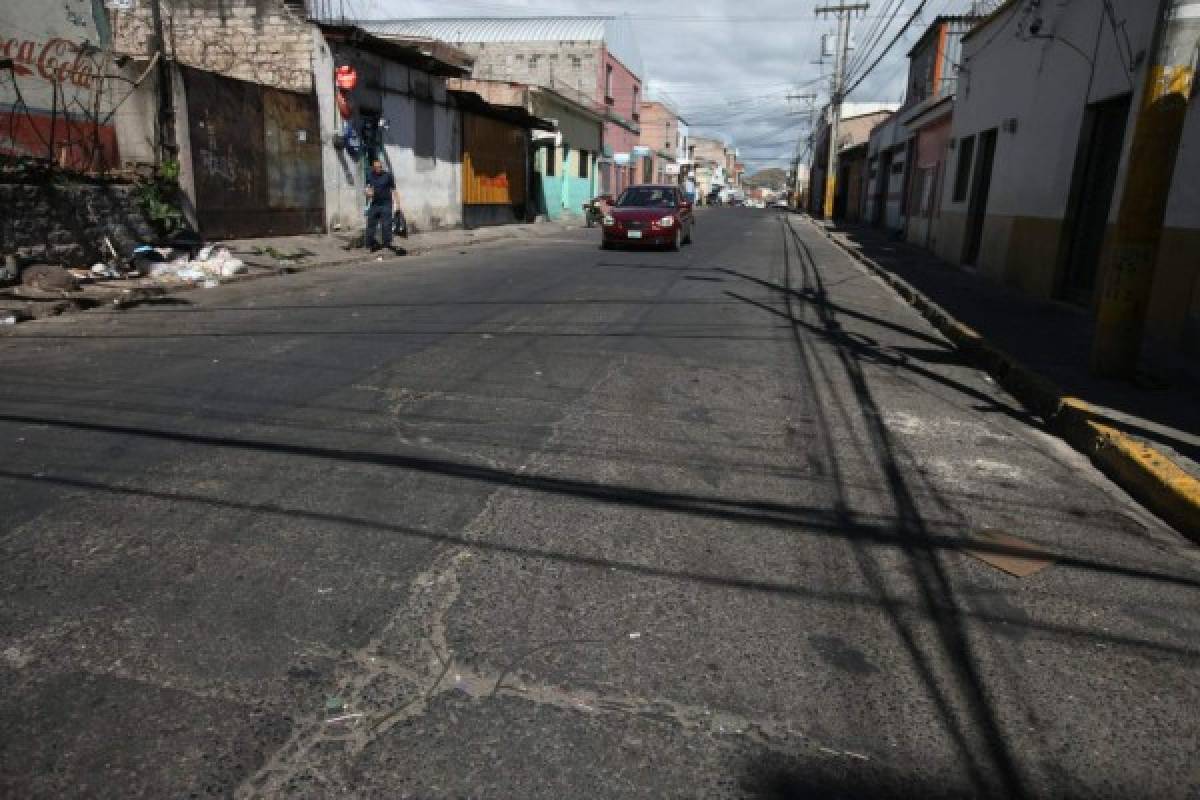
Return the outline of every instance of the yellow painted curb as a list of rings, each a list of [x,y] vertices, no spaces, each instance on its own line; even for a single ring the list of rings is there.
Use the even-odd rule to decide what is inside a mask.
[[[1026,368],[1008,354],[991,344],[979,333],[936,306],[908,283],[859,252],[852,251],[831,232],[826,230],[827,237],[840,248],[877,273],[908,302],[918,308],[929,321],[1028,408],[1043,417],[1052,429],[1076,449],[1088,456],[1105,474],[1132,494],[1136,499],[1186,536],[1200,543],[1200,482],[1159,451],[1095,419],[1095,413],[1084,400],[1064,395],[1053,382]]]
[[[1090,455],[1107,474],[1132,493],[1140,500],[1190,538],[1200,541],[1200,481],[1193,477],[1157,450],[1134,439],[1113,428],[1090,420],[1087,424],[1094,434],[1094,450]]]

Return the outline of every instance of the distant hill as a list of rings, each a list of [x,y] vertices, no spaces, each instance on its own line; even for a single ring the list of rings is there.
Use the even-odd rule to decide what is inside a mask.
[[[760,171],[751,176],[743,178],[743,186],[747,188],[762,188],[781,189],[785,188],[787,180],[787,171],[779,168],[769,168]]]

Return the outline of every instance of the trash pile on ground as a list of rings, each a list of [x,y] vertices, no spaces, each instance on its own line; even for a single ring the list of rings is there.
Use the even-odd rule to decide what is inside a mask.
[[[173,236],[160,245],[140,244],[127,254],[122,254],[106,236],[100,245],[107,258],[94,264],[89,268],[69,268],[46,264],[32,264],[19,269],[14,257],[4,259],[4,268],[0,273],[0,282],[19,282],[23,288],[41,291],[74,292],[86,286],[103,282],[145,279],[155,282],[170,281],[191,282],[209,284],[215,280],[248,273],[248,265],[226,248],[205,243],[198,235],[190,231],[183,231]]]
[[[134,271],[151,278],[171,278],[184,281],[203,281],[242,274],[248,271],[248,267],[242,260],[235,258],[228,248],[207,245],[199,249],[194,255],[178,248],[141,246],[135,249],[130,263]]]
[[[120,248],[105,236],[96,247],[104,257],[89,267],[70,267],[44,263],[21,263],[15,255],[0,257],[0,296],[0,327],[26,319],[34,319],[101,306],[129,307],[169,290],[169,285],[215,287],[227,279],[248,273],[251,267],[226,247],[207,243],[195,232],[182,231],[155,244],[141,244],[130,248]]]

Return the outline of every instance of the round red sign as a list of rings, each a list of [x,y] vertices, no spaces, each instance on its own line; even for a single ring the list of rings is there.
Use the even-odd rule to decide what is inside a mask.
[[[357,86],[358,76],[356,71],[352,66],[344,65],[337,68],[335,74],[335,79],[337,88],[345,91],[351,91]]]

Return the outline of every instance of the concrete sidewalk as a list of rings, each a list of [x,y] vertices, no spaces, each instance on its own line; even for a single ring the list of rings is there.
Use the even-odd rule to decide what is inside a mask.
[[[170,276],[121,279],[85,279],[77,291],[46,291],[18,285],[0,289],[0,322],[18,322],[103,307],[129,307],[150,302],[182,291],[272,277],[306,270],[396,259],[510,240],[532,240],[549,237],[584,227],[582,221],[574,223],[543,222],[490,227],[471,230],[457,229],[416,234],[394,240],[399,253],[384,250],[373,254],[357,244],[363,239],[361,232],[271,237],[241,240],[214,241],[209,243],[229,250],[249,268],[243,274],[206,280],[185,280]]]
[[[221,242],[251,266],[330,266],[389,258],[394,255],[386,250],[373,254],[361,247],[362,231],[352,231],[324,235],[271,237]],[[393,244],[407,255],[419,255],[440,250],[465,247],[506,240],[533,239],[552,235],[583,227],[582,221],[575,223],[542,222],[488,227],[471,230],[455,229],[413,234],[406,238],[396,237]]]
[[[1097,378],[1088,371],[1093,322],[1086,310],[1060,303],[1035,299],[965,270],[955,268],[916,246],[892,240],[886,232],[867,227],[819,223],[833,241],[867,264],[899,279],[893,286],[926,312],[979,343],[976,349],[988,351],[981,362],[1000,361],[1018,383],[1030,384],[1028,392],[1015,391],[1023,401],[1033,400],[1039,413],[1060,429],[1092,428],[1081,435],[1063,434],[1079,448],[1082,441],[1095,460],[1104,446],[1091,444],[1097,430],[1129,441],[1106,443],[1109,447],[1128,450],[1152,472],[1149,494],[1139,498],[1153,507],[1162,482],[1185,487],[1185,517],[1194,518],[1196,509],[1195,487],[1200,479],[1200,380],[1187,365],[1162,366],[1132,382]],[[1137,495],[1139,490],[1128,485],[1145,479],[1137,467],[1120,481]]]

